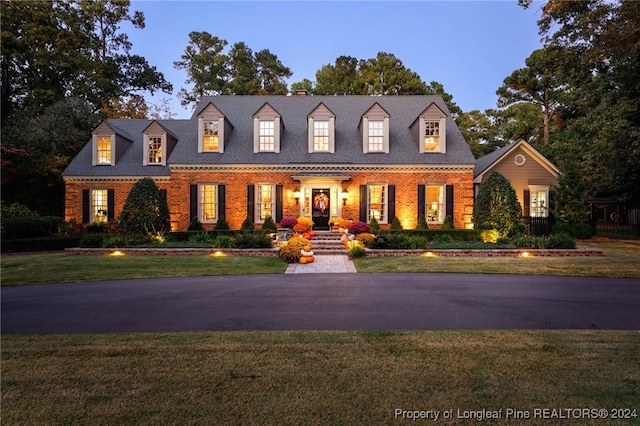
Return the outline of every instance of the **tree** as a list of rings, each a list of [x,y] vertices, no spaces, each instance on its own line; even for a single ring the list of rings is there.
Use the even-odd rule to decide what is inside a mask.
[[[229,77],[229,61],[227,56],[222,53],[228,42],[212,35],[207,32],[190,32],[189,37],[189,43],[179,61],[174,61],[174,67],[179,70],[186,70],[188,76],[187,83],[192,83],[193,87],[189,92],[184,87],[180,89],[179,96],[183,106],[196,103],[204,96],[227,94],[227,81]]]
[[[479,158],[491,152],[496,148],[495,139],[495,127],[491,118],[486,112],[484,113],[478,110],[463,113],[455,120],[462,133],[464,138],[468,143],[475,158]]]
[[[287,84],[284,79],[290,77],[292,74],[291,70],[283,65],[277,57],[267,49],[256,52],[255,61],[258,71],[260,86],[259,94],[280,95],[286,95],[288,91]]]
[[[258,69],[255,62],[253,51],[243,42],[237,42],[232,47],[229,53],[230,78],[229,85],[230,92],[239,95],[256,95],[261,87],[258,77]]]
[[[587,209],[587,201],[589,188],[581,176],[579,165],[573,160],[566,160],[561,167],[562,172],[558,179],[558,185],[555,189],[555,206],[552,206],[554,215],[559,220],[570,224],[581,223],[587,223],[589,213]]]
[[[122,231],[132,234],[154,234],[170,230],[170,220],[169,211],[166,198],[161,192],[155,183],[152,178],[143,178],[136,182],[128,195],[119,218],[119,226]]]
[[[513,234],[523,228],[522,215],[522,208],[517,199],[515,191],[509,182],[504,176],[497,172],[490,172],[480,186],[474,206],[473,214],[474,228],[482,230],[488,230],[495,229],[503,236],[508,236]]]

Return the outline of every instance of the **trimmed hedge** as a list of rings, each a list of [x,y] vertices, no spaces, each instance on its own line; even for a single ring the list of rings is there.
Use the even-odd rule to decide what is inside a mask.
[[[449,236],[452,240],[459,241],[481,241],[480,235],[480,231],[473,229],[412,229],[414,230],[391,231],[381,231],[378,235],[384,238],[391,234],[401,234],[408,237],[415,236],[420,236],[425,238],[429,241],[438,240],[442,240],[444,235]]]
[[[2,252],[18,252],[41,251],[57,251],[80,246],[80,242],[85,237],[81,235],[75,236],[51,237],[16,239],[9,240],[7,239],[3,239],[1,248]]]

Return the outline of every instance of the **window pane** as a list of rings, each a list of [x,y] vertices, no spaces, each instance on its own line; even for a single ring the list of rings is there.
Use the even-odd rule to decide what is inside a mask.
[[[533,217],[547,217],[547,195],[546,191],[530,191],[530,215]]]
[[[381,185],[368,185],[368,215],[369,219],[374,218],[379,222],[386,222],[385,193],[385,186]]]
[[[444,222],[444,186],[440,185],[432,185],[430,186],[426,186],[426,202],[427,222]]]
[[[149,137],[148,156],[148,163],[153,164],[158,164],[162,163],[162,137]]]
[[[268,216],[274,217],[273,213],[275,208],[274,189],[274,185],[257,185],[257,208],[256,210],[258,214],[257,222],[263,222],[266,218]]]
[[[217,185],[200,185],[200,220],[204,222],[209,222],[217,220],[216,214],[217,210]]]
[[[92,195],[91,204],[92,202],[91,210],[93,217],[93,222],[107,222],[108,216],[107,193],[109,192],[106,190],[92,190]]]
[[[314,121],[314,151],[329,151],[329,121]]]
[[[273,121],[260,121],[259,124],[260,128],[259,141],[259,147],[260,151],[275,151],[275,130]]]
[[[425,124],[424,147],[424,151],[434,151],[439,149],[439,142],[440,138],[439,125],[440,123],[436,121],[426,121]]]
[[[98,164],[111,164],[111,137],[97,137],[97,152]]]
[[[218,125],[218,121],[204,121],[204,129],[203,136],[204,134],[203,146],[204,151],[219,151]]]
[[[384,136],[383,127],[384,123],[381,121],[369,121],[369,151],[384,151]]]

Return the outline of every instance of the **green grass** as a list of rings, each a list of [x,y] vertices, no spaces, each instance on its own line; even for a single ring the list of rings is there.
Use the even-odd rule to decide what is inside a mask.
[[[209,332],[166,334],[137,334],[2,336],[2,425],[43,424],[181,424],[312,425],[399,424],[394,416],[395,410],[494,410],[511,408],[532,412],[537,408],[629,408],[639,410],[638,397],[640,390],[640,332],[612,331],[440,331],[434,332]],[[638,418],[622,421],[581,419],[568,424],[638,424]],[[568,420],[539,420],[527,420],[525,424],[565,425]],[[472,419],[465,424],[478,424]]]
[[[603,257],[535,257],[521,258],[452,257],[375,257],[363,258],[354,260],[358,272],[419,272],[423,273],[428,272],[502,274],[521,274],[575,276],[617,277],[640,278],[640,246],[623,242],[614,242],[600,243],[580,242],[577,248],[603,248]]]
[[[138,256],[83,255],[71,256],[61,253],[53,254],[35,254],[2,256],[1,268],[2,274],[2,286],[101,280],[163,277],[253,274],[282,274],[286,269],[287,264],[277,257],[249,257],[235,256],[215,257],[206,255]]]

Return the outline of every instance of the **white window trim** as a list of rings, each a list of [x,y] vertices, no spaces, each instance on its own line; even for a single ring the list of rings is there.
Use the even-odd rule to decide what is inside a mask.
[[[260,219],[261,205],[264,203],[261,203],[261,196],[262,192],[260,190],[262,186],[271,186],[271,191],[272,203],[271,201],[272,209],[272,218],[275,222],[276,200],[276,184],[272,183],[256,183],[254,189],[255,198],[254,201],[254,223],[263,223],[265,219]]]
[[[529,193],[529,213],[530,217],[549,217],[549,185],[528,185]],[[543,211],[544,215],[542,216],[533,216],[533,207],[531,204],[533,200],[533,192],[545,192],[545,196],[546,204]]]
[[[92,166],[115,166],[116,154],[115,149],[116,145],[115,140],[115,134],[92,134]],[[110,148],[111,152],[111,156],[110,163],[98,163],[98,138],[103,137],[109,137],[111,142],[111,146]]]
[[[327,120],[316,120],[312,117],[308,117],[308,153],[335,153],[335,118],[331,117]],[[328,122],[328,150],[324,150],[320,151],[315,150],[315,132],[314,134],[315,126],[315,121],[322,122]]]
[[[435,153],[446,153],[446,117],[437,120],[422,118],[420,119],[419,130],[419,149],[420,153],[432,154]],[[433,122],[435,121],[439,121],[439,146],[437,150],[428,151],[426,149],[425,151],[424,140],[427,122]]]
[[[218,213],[219,205],[218,201],[219,193],[219,189],[218,184],[212,183],[198,183],[197,204],[197,209],[198,217],[201,223],[212,224],[216,224],[219,217],[219,211]],[[204,217],[203,205],[204,201],[203,200],[202,193],[203,187],[211,186],[215,187],[214,201],[213,203],[215,207],[215,220],[205,220]]]
[[[373,151],[369,149],[369,121],[370,121],[367,117],[363,117],[363,127],[362,131],[363,139],[363,153],[389,153],[389,118],[387,117],[383,118],[383,120],[370,120],[373,121],[383,121],[383,149],[379,150]]]
[[[446,216],[446,208],[447,202],[446,185],[444,184],[426,184],[425,187],[425,213],[426,219],[428,224],[443,224]],[[429,221],[429,215],[428,213],[434,201],[430,201],[427,196],[429,187],[433,188],[434,187],[440,188],[442,196],[442,201],[439,206],[440,207],[439,214],[439,219],[435,221]]]
[[[281,129],[281,119],[278,117],[276,117],[272,120],[260,120],[257,116],[254,119],[254,153],[280,153]],[[260,121],[272,121],[274,124],[274,150],[260,150]]]
[[[224,143],[225,137],[224,133],[225,127],[225,121],[223,117],[219,118],[218,120],[214,120],[206,119],[202,117],[198,117],[198,153],[211,152],[224,153]],[[204,121],[218,121],[218,150],[204,150]]]
[[[388,216],[389,202],[388,185],[381,183],[368,183],[367,186],[367,201],[366,199],[367,207],[367,218],[369,222],[371,218],[370,205],[370,187],[375,186],[379,186],[383,187],[383,202],[382,202],[384,214],[378,219],[378,223],[382,224],[386,224],[390,223]]]
[[[167,137],[166,133],[162,134],[144,134],[143,141],[144,146],[143,153],[143,166],[166,166],[167,154]],[[162,155],[160,163],[153,163],[149,162],[149,139],[155,137],[161,137],[161,149]]]

